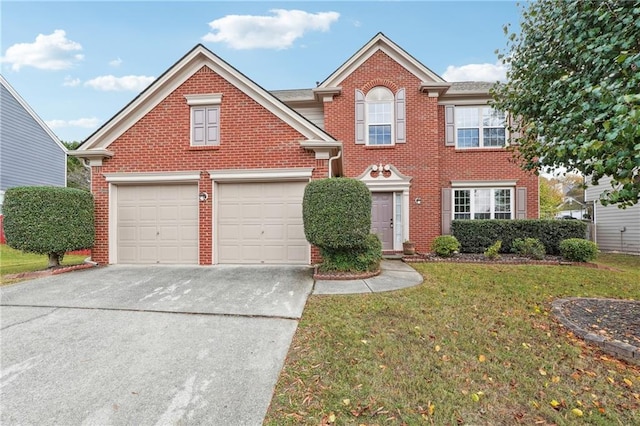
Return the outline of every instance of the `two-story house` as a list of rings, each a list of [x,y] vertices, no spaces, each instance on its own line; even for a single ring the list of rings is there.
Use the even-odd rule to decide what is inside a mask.
[[[380,32],[315,88],[268,92],[202,45],[195,47],[85,141],[73,155],[88,159],[92,167],[92,188],[96,201],[96,244],[92,257],[100,263],[310,263],[318,258],[305,239],[302,222],[302,198],[306,184],[312,179],[345,176],[362,180],[372,192],[372,231],[380,235],[385,252],[401,251],[403,240],[414,240],[419,251],[429,251],[431,241],[438,235],[449,233],[451,220],[538,218],[538,176],[521,170],[508,150],[507,115],[488,106],[490,83],[447,83]]]

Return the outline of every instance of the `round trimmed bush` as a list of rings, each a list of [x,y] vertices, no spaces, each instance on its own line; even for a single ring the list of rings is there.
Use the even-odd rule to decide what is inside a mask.
[[[573,238],[562,240],[559,246],[562,257],[567,260],[578,262],[588,262],[596,258],[598,251],[597,245],[593,242],[588,240],[577,238]]]
[[[323,249],[345,250],[350,249],[365,248],[371,228],[371,197],[370,192],[364,183],[356,179],[344,178],[332,178],[313,181],[306,186],[303,201],[303,217],[305,236],[309,242]]]
[[[443,257],[450,257],[454,254],[460,250],[460,244],[456,237],[449,235],[443,235],[436,237],[432,243],[432,249],[438,256]]]
[[[7,242],[10,247],[22,251],[49,255],[49,267],[58,266],[61,259],[67,251],[84,249],[92,247],[94,243],[94,207],[92,194],[86,191],[72,188],[31,186],[10,188],[6,191],[3,208],[4,218],[3,226]]]

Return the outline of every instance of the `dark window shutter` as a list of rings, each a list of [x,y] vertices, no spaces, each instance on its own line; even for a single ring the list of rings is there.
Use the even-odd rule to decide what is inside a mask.
[[[396,94],[395,104],[396,114],[395,120],[396,134],[396,143],[406,143],[406,109],[405,88],[399,90]]]
[[[509,137],[509,141],[510,145],[519,145],[519,143],[520,133],[516,131],[510,131]],[[514,127],[518,124],[516,119],[510,114],[508,114],[508,124],[510,128]]]
[[[452,190],[449,188],[442,188],[441,206],[442,226],[442,235],[446,235],[450,234],[451,230],[452,210]]]
[[[205,123],[206,119],[205,115],[206,113],[205,108],[192,108],[192,145],[205,145]]]
[[[363,92],[357,89],[356,88],[355,95],[355,144],[365,144],[365,96]]]
[[[527,187],[516,187],[516,219],[527,219]]]
[[[219,107],[211,107],[206,110],[207,114],[206,127],[206,145],[218,145],[220,141],[219,140]]]
[[[455,123],[454,106],[447,105],[445,108],[445,146],[455,146]]]

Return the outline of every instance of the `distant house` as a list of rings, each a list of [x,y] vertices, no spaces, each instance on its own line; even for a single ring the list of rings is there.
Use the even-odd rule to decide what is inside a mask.
[[[0,188],[0,216],[5,191],[10,188],[20,186],[66,186],[67,158],[67,150],[56,136],[26,102],[4,78],[0,75]]]
[[[593,215],[592,219],[595,226],[595,230],[593,238],[601,250],[608,251],[616,251],[640,254],[640,203],[625,209],[620,208],[615,205],[603,206],[599,201],[600,194],[605,190],[610,187],[611,178],[602,178],[598,186],[591,186],[586,189],[585,194],[585,199],[589,204],[593,202]]]

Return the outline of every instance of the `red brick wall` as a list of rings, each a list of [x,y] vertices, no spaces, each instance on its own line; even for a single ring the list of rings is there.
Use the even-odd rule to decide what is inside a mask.
[[[444,107],[438,105],[438,98],[419,92],[420,80],[379,50],[341,83],[342,92],[333,98],[333,102],[325,102],[325,130],[343,143],[343,156],[344,172],[347,177],[358,177],[372,164],[393,164],[401,173],[413,178],[411,182],[409,211],[410,221],[410,239],[416,242],[417,251],[430,251],[431,241],[441,233],[441,187],[451,187],[450,180],[475,180],[516,179],[518,186],[528,186],[528,217],[538,218],[538,194],[537,177],[522,171],[511,160],[512,155],[504,150],[477,150],[473,152],[458,150],[444,145]],[[365,92],[378,85],[386,86],[395,93],[400,88],[406,88],[406,143],[388,147],[370,147],[355,144],[355,88]],[[416,196],[423,200],[420,205],[414,204]]]
[[[102,173],[112,173],[197,171],[201,173],[199,191],[206,191],[211,195],[207,201],[200,204],[200,264],[212,264],[212,210],[213,196],[208,170],[219,169],[278,168],[315,167],[313,178],[327,177],[327,161],[316,161],[314,153],[304,150],[299,143],[304,137],[299,133],[207,67],[203,67],[124,133],[107,148],[116,154],[111,158],[104,160],[102,167],[92,167],[92,187],[96,203],[96,245],[93,251],[93,259],[100,263],[108,263],[108,185]],[[190,108],[183,95],[217,93],[223,94],[220,112],[220,147],[190,148]]]

